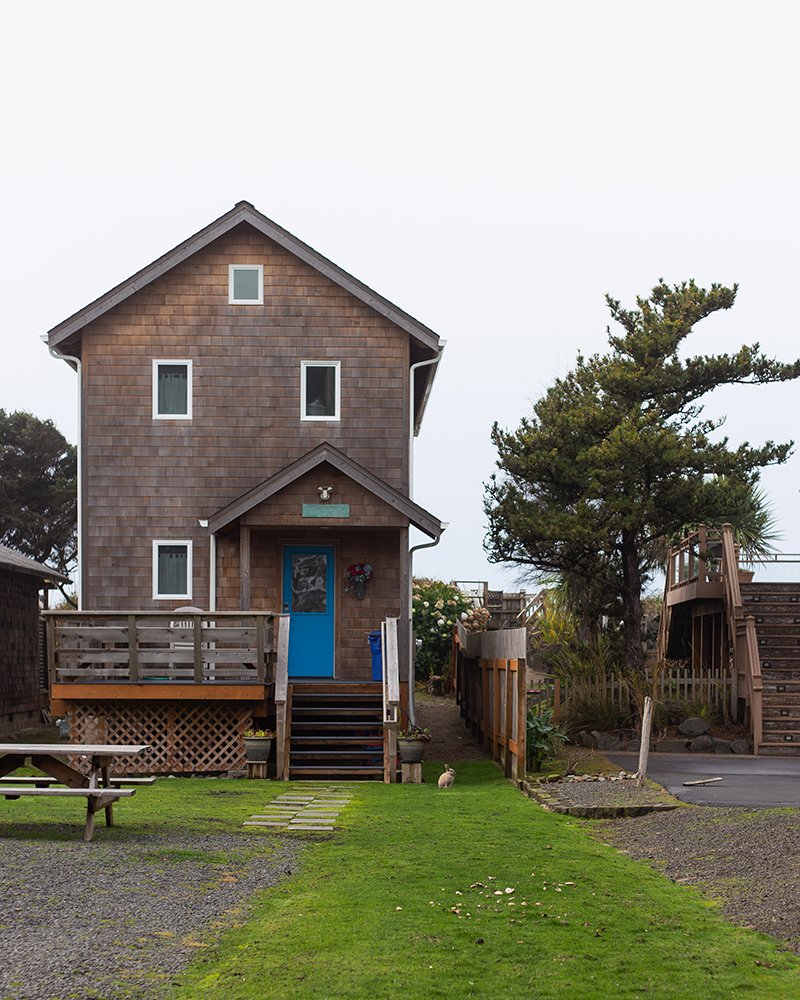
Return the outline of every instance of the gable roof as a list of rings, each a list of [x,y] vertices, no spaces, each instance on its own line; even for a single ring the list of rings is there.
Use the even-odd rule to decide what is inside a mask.
[[[0,568],[8,569],[25,574],[35,576],[44,581],[70,583],[69,578],[56,570],[22,555],[4,545],[0,545]]]
[[[416,527],[432,538],[438,539],[443,531],[442,523],[431,514],[330,444],[323,443],[209,517],[208,526],[212,533],[220,530],[323,463],[327,463],[337,469],[406,517]]]
[[[440,343],[437,334],[255,209],[250,203],[241,200],[232,209],[194,235],[47,332],[49,347],[54,348],[88,324],[95,320],[165,273],[240,224],[247,223],[347,291],[406,332],[424,348],[436,354]]]

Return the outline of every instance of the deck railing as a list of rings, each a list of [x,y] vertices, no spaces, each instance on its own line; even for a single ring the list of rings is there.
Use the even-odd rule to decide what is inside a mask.
[[[47,611],[42,613],[46,628],[48,673],[51,684],[109,683],[120,684],[265,684],[274,682],[277,653],[275,621],[279,616],[271,612],[221,612],[188,614],[184,612],[97,612]]]

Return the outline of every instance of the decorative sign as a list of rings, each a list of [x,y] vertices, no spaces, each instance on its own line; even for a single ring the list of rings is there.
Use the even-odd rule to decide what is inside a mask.
[[[350,514],[350,504],[312,503],[302,503],[302,518],[349,518]]]

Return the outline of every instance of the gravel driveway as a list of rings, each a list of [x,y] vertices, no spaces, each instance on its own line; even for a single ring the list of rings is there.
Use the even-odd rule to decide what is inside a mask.
[[[273,885],[292,872],[299,845],[277,837],[218,835],[194,836],[183,833],[173,836],[133,836],[122,842],[51,842],[20,837],[0,839],[0,926],[2,930],[2,959],[0,963],[0,996],[5,1000],[51,1000],[55,998],[130,998],[154,1000],[171,977],[189,963],[198,948],[209,941],[214,927],[229,921],[253,892]]]
[[[645,860],[666,873],[673,881],[696,886],[707,896],[720,901],[725,915],[738,924],[752,927],[786,941],[794,952],[800,952],[800,809],[784,810],[693,806],[635,818],[594,822],[586,825],[598,838],[609,842],[636,858]]]

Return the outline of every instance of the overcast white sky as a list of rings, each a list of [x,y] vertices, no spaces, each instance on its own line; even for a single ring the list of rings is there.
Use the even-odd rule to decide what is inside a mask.
[[[572,3],[366,2],[46,2],[3,4],[0,13],[1,234],[0,407],[48,417],[76,441],[76,379],[70,369],[50,358],[38,336],[244,199],[438,332],[449,342],[417,447],[415,499],[451,525],[439,547],[417,556],[416,571],[513,587],[518,575],[485,562],[482,488],[493,469],[492,422],[513,428],[554,377],[570,368],[577,353],[605,349],[605,291],[629,303],[658,280],[741,283],[736,309],[702,323],[689,344],[695,353],[727,350],[758,339],[767,352],[785,359],[800,355],[798,311],[798,14],[791,4],[774,2]],[[798,386],[729,390],[710,399],[709,412],[727,414],[732,441],[798,438]],[[800,551],[798,457],[763,476],[783,529],[782,549]]]

